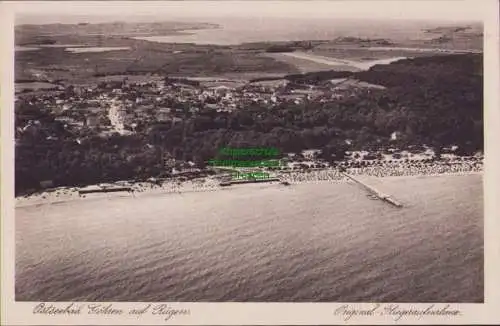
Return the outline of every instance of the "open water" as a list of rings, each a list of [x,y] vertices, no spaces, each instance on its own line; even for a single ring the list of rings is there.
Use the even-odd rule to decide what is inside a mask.
[[[312,301],[445,302],[483,302],[483,238],[482,175],[467,176],[401,177],[368,180],[382,192],[393,195],[406,206],[400,210],[380,201],[372,200],[355,184],[303,184],[286,187],[278,185],[242,185],[230,190],[200,193],[148,195],[138,198],[103,198],[20,208],[16,208],[16,301],[210,301]]]
[[[423,22],[381,21],[327,19],[323,18],[274,18],[254,17],[233,19],[225,17],[220,19],[205,19],[200,21],[218,24],[220,28],[196,30],[186,30],[181,33],[172,35],[137,37],[135,38],[158,42],[230,45],[243,43],[279,41],[324,40],[330,40],[340,36],[347,36],[369,38],[389,38],[393,40],[404,40],[414,38],[421,38],[426,36],[422,29],[431,26],[436,26],[436,23]]]

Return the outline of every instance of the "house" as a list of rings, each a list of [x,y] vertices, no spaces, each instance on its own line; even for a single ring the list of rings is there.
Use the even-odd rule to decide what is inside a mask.
[[[390,137],[391,141],[394,141],[401,137],[402,133],[398,131],[394,131],[391,135]]]
[[[302,154],[304,158],[309,159],[314,159],[321,151],[317,149],[312,149],[310,150],[306,150],[302,151]]]
[[[178,123],[183,121],[183,119],[178,117],[172,117],[171,120],[173,125],[177,124]]]
[[[205,107],[205,108],[213,110],[216,110],[218,108],[218,104],[215,104],[209,103],[204,105]]]
[[[161,122],[170,120],[171,113],[170,115],[171,110],[168,108],[161,108],[163,109],[159,109],[156,113],[156,119]]]

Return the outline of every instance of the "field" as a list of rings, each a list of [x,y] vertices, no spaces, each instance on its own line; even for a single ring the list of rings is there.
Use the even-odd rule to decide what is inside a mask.
[[[252,72],[275,73],[286,73],[297,72],[294,68],[269,58],[259,56],[252,53],[236,52],[230,52],[226,50],[200,50],[193,45],[193,49],[177,53],[173,51],[156,51],[149,48],[148,44],[142,44],[129,51],[116,51],[93,53],[70,53],[61,49],[47,48],[36,51],[28,51],[17,53],[16,68],[16,79],[31,79],[35,77],[33,71],[40,70],[48,79],[83,80],[99,75],[132,74],[145,74],[156,73],[166,75],[191,76],[204,76],[223,75],[227,73],[235,74]]]
[[[318,71],[327,70],[350,71],[360,71],[355,67],[343,64],[333,65],[335,64],[328,64],[324,63],[292,56],[287,53],[267,53],[262,55],[274,59],[296,67],[301,73],[315,72]]]
[[[297,72],[294,67],[272,59],[260,56],[257,51],[239,50],[221,46],[185,44],[174,44],[151,42],[116,35],[50,34],[50,41],[57,44],[40,44],[40,40],[36,31],[29,30],[19,34],[24,36],[16,41],[16,45],[22,45],[21,51],[16,51],[15,70],[16,81],[44,81],[63,80],[69,83],[80,83],[84,81],[91,81],[95,76],[110,75],[141,75],[152,74],[182,76],[224,76],[228,74],[234,77],[249,74],[283,74]],[[74,53],[66,50],[66,46],[72,48],[78,45],[82,47],[108,47],[131,48],[127,50],[98,52],[87,52],[82,48]],[[33,33],[31,39],[25,34]],[[25,50],[37,47],[37,50]]]
[[[186,31],[196,29],[217,28],[212,24],[172,23],[130,24],[126,23],[61,25],[45,25],[41,28],[31,25],[21,25],[16,28],[16,58],[15,75],[16,81],[46,81],[63,80],[69,83],[78,83],[84,81],[93,81],[93,77],[107,75],[148,75],[152,74],[182,76],[218,76],[230,78],[245,79],[267,76],[277,76],[294,73],[336,69],[357,70],[349,65],[335,66],[287,56],[281,53],[265,53],[272,46],[288,47],[300,51],[308,48],[313,55],[358,61],[378,60],[396,57],[409,57],[438,54],[438,50],[429,52],[415,51],[407,48],[414,47],[456,49],[481,49],[482,38],[479,30],[452,32],[445,30],[435,30],[426,32],[426,39],[418,40],[409,40],[396,43],[378,39],[374,40],[348,37],[322,41],[280,42],[247,43],[239,45],[201,45],[186,43],[161,43],[135,39],[136,36],[180,35]],[[64,47],[110,47],[131,48],[127,50],[98,52],[82,52],[89,50],[81,49],[69,53]],[[382,46],[394,48],[381,50]]]

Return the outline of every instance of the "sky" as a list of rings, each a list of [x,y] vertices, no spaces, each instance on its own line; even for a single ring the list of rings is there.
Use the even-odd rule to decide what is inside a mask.
[[[6,2],[17,13],[16,17],[22,16],[30,18],[23,19],[21,23],[40,23],[65,22],[71,15],[80,17],[89,16],[96,18],[108,16],[119,17],[132,16],[135,20],[148,19],[160,20],[221,17],[244,18],[252,17],[269,18],[275,17],[292,18],[314,17],[319,19],[332,18],[411,19],[466,21],[480,21],[491,4],[489,0],[417,0],[392,0],[378,1],[374,0],[334,1],[298,1],[294,0],[284,1],[264,1],[130,1],[126,2],[118,1],[40,1],[36,2],[26,1]]]

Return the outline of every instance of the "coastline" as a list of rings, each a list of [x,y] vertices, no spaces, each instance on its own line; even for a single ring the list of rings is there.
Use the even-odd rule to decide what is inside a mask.
[[[253,183],[223,187],[219,185],[219,181],[213,177],[204,177],[202,178],[185,181],[168,180],[159,185],[147,182],[139,182],[131,183],[132,191],[128,192],[94,193],[92,194],[80,195],[77,187],[62,187],[40,192],[27,196],[23,196],[15,197],[15,209],[59,204],[82,200],[95,200],[128,198],[132,197],[139,198],[152,195],[179,195],[199,192],[226,191],[237,188],[263,185],[258,183],[254,184]],[[320,171],[300,172],[292,172],[287,175],[281,174],[280,176],[282,181],[286,181],[291,185],[328,183],[337,184],[352,183],[347,177],[335,174],[334,170],[318,170]],[[407,179],[437,177],[464,176],[465,175],[483,175],[483,171],[469,171],[415,174],[374,176],[367,173],[348,173],[369,181],[395,179]],[[266,183],[264,185],[274,185],[281,184],[277,181]],[[117,186],[117,182],[109,185]]]

